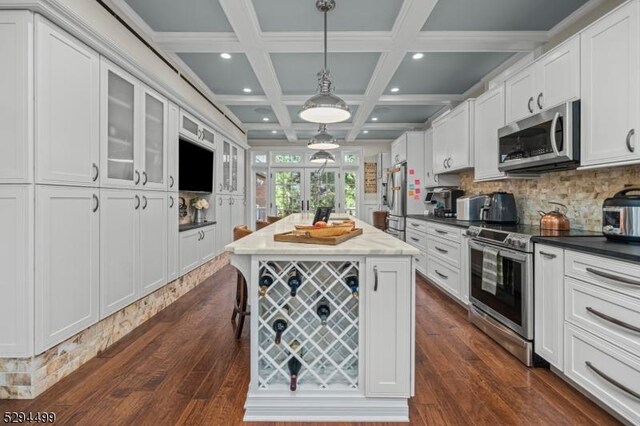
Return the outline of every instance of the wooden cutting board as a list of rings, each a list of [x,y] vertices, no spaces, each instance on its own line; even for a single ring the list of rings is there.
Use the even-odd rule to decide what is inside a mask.
[[[329,245],[337,245],[357,236],[362,235],[363,231],[361,228],[357,228],[350,232],[339,236],[329,237],[312,237],[303,235],[295,234],[294,231],[273,235],[274,241],[306,244]]]

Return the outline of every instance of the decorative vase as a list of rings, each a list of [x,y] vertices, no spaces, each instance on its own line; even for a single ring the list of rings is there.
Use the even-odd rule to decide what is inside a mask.
[[[203,223],[204,221],[204,215],[202,209],[194,209],[194,213],[193,220],[194,223]]]

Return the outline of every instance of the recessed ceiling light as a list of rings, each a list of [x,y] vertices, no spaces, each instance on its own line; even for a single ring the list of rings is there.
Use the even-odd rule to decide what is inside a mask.
[[[373,117],[372,116],[371,121],[378,121],[378,118],[377,117]]]
[[[221,58],[226,59],[231,59],[231,55],[228,53],[221,53],[220,56]]]
[[[247,93],[251,93],[252,91],[252,89],[250,88],[243,88],[243,92]]]
[[[423,59],[424,55],[423,53],[416,53],[411,57],[415,60]]]
[[[363,132],[364,134],[368,134],[370,132],[368,130],[364,130]]]
[[[394,93],[399,91],[400,89],[398,87],[394,87],[389,90]]]
[[[269,119],[268,117],[263,117],[262,120],[266,122],[270,120]]]
[[[277,134],[277,130],[272,130],[271,134],[272,133],[273,134]]]

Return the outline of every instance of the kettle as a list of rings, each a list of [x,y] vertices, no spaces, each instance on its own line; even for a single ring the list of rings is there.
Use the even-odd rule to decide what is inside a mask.
[[[548,202],[551,204],[559,206],[565,208],[565,213],[562,213],[558,207],[557,207],[552,211],[549,212],[539,211],[540,217],[540,225],[541,229],[546,230],[550,230],[563,231],[570,230],[570,222],[566,215],[566,211],[568,211],[568,207],[563,204],[556,202]]]

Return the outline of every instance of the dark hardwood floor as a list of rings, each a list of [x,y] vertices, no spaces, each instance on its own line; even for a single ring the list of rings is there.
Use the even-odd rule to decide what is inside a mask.
[[[33,401],[0,401],[0,411],[55,411],[58,424],[125,425],[205,424],[212,425],[242,424],[243,408],[249,377],[249,343],[247,326],[242,341],[236,342],[230,322],[236,270],[226,266],[214,276]],[[465,310],[419,278],[417,288],[416,395],[410,403],[411,424],[452,425],[490,424],[495,425],[594,425],[617,424],[615,420],[548,370],[526,368],[468,322]]]

